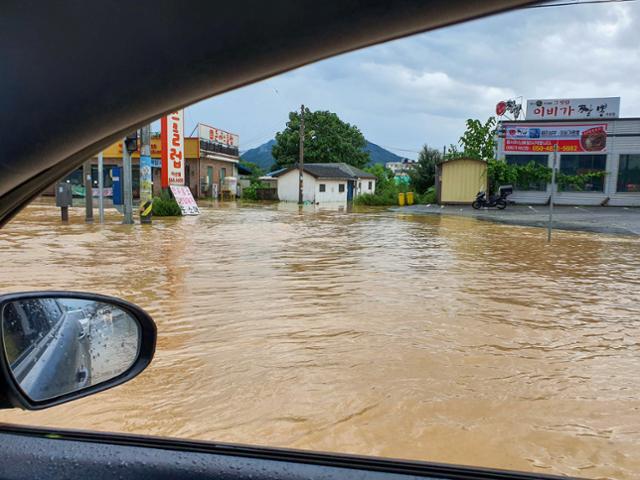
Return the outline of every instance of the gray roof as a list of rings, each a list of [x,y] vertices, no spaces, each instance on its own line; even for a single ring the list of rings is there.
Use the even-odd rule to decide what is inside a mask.
[[[305,163],[303,168],[306,173],[316,178],[329,178],[351,180],[359,178],[365,178],[376,179],[375,175],[372,174],[345,163]],[[277,177],[297,168],[299,167],[295,165],[287,169],[280,170],[271,174],[272,176]]]

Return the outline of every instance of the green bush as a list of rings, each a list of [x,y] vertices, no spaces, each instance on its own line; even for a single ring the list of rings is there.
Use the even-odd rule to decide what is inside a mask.
[[[242,198],[246,200],[258,200],[257,194],[257,190],[264,187],[262,183],[258,181],[259,182],[253,182],[247,187],[242,190]]]
[[[154,197],[153,202],[152,208],[152,212],[153,216],[181,216],[181,210],[178,204],[175,199],[171,197],[169,193],[164,190],[159,197]]]
[[[415,194],[415,204],[433,204],[437,203],[437,197],[435,187],[431,187],[423,194]]]

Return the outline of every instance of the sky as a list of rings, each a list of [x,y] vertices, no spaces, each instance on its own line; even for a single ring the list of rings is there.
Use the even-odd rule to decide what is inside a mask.
[[[331,110],[342,119],[359,127],[367,139],[404,157],[413,158],[424,144],[437,148],[457,142],[464,130],[466,118],[486,119],[494,113],[497,101],[513,98],[521,100],[545,98],[621,97],[621,117],[640,116],[640,1],[622,2],[519,10],[401,39],[332,58],[202,101],[187,108],[185,114],[185,134],[189,134],[199,122],[239,134],[241,151],[260,145],[284,128],[290,111],[298,109],[302,102],[312,110]]]

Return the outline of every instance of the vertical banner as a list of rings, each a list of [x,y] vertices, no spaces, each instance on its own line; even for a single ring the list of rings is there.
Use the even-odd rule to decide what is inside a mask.
[[[162,170],[161,174],[162,188],[167,188],[171,185],[185,185],[185,171],[183,125],[183,109],[169,114],[161,119],[162,161]]]
[[[151,156],[147,155],[141,154],[140,159],[140,198],[141,204],[148,200],[151,201],[153,196],[152,189],[152,165]]]
[[[200,213],[198,206],[194,199],[190,189],[186,186],[182,186],[172,185],[170,188],[173,195],[181,210],[182,215],[199,215]]]

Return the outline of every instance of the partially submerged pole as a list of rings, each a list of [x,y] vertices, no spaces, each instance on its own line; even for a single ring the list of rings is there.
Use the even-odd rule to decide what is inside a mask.
[[[298,162],[299,170],[299,193],[298,204],[302,206],[304,202],[303,195],[303,181],[304,159],[304,134],[305,129],[304,120],[304,105],[301,105],[300,121],[299,142],[299,164]]]
[[[99,223],[104,223],[104,187],[103,164],[103,154],[101,151],[98,155],[98,201],[99,219]]]
[[[558,146],[557,143],[554,145],[553,160],[552,167],[551,190],[549,205],[549,210],[548,231],[547,240],[549,244],[551,241],[552,230],[553,220],[553,214],[554,198],[556,187],[556,179],[557,157]]]

